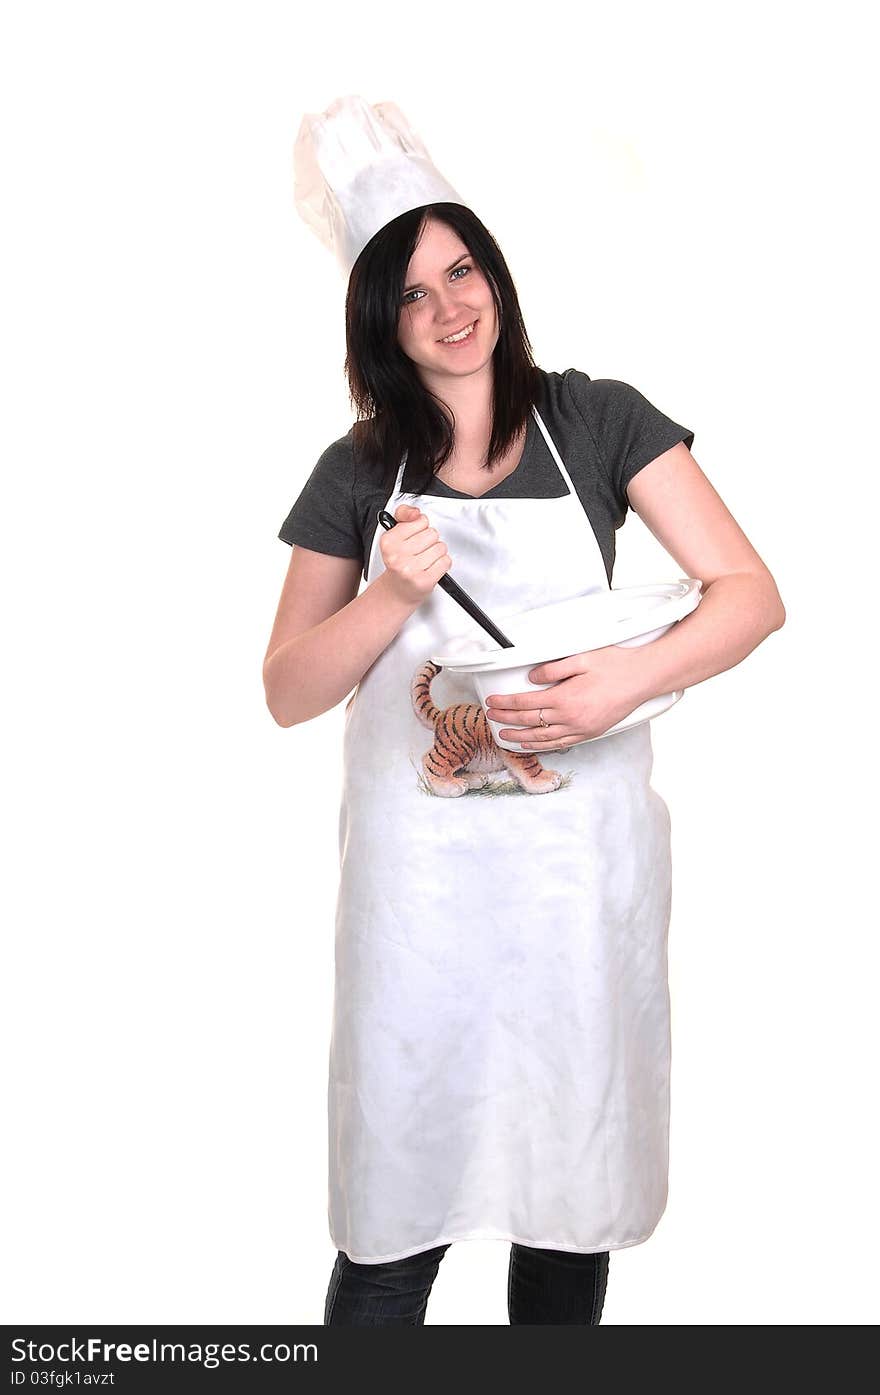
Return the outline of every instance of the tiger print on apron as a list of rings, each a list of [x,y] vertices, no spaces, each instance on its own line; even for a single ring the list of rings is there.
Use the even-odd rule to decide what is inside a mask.
[[[363,676],[345,713],[343,787],[339,820],[340,882],[336,909],[335,984],[328,1085],[330,1237],[356,1263],[386,1262],[449,1242],[494,1238],[542,1248],[590,1252],[636,1245],[652,1234],[667,1199],[670,1049],[667,938],[671,900],[670,820],[666,804],[649,784],[653,757],[649,723],[567,749],[539,753],[498,748],[467,675],[453,676],[430,661],[449,639],[480,628],[437,586]],[[405,456],[386,506],[392,514],[402,501],[419,506],[447,545],[455,578],[498,623],[520,611],[609,588],[598,540],[544,422],[532,409],[568,491],[561,498],[481,498],[402,494]],[[377,526],[366,570],[369,583],[384,569]]]

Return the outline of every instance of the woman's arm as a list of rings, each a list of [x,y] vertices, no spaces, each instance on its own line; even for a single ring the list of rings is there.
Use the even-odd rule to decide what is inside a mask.
[[[680,443],[644,467],[629,484],[628,495],[631,506],[687,575],[703,580],[702,600],[696,610],[657,640],[629,651],[635,657],[639,701],[690,687],[743,661],[767,636],[783,626],[787,615],[773,577],[684,444]]]
[[[285,727],[306,721],[327,711],[350,692],[451,567],[451,557],[438,533],[418,507],[402,504],[393,512],[397,526],[379,535],[379,548],[385,569],[358,595],[361,570],[360,560],[330,556],[297,546],[294,550],[263,667],[267,703],[276,722]]]
[[[358,595],[362,566],[359,559],[343,558],[315,552],[297,545],[293,550],[263,666],[263,679],[267,704],[276,723],[286,728],[323,714],[347,696],[421,602],[406,603],[392,590],[385,570]]]
[[[488,716],[502,724],[499,734],[530,749],[555,749],[603,734],[648,699],[687,688],[737,664],[785,621],[785,610],[774,579],[686,447],[681,442],[642,468],[629,483],[627,494],[633,508],[686,574],[703,582],[702,600],[696,610],[652,643],[631,647],[610,646],[537,665],[527,673],[531,682],[558,684],[539,697],[533,692],[488,696]],[[550,720],[548,727],[536,727],[539,699]]]

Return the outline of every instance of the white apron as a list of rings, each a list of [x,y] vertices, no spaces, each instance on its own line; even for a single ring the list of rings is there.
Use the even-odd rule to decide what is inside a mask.
[[[650,723],[557,752],[507,752],[496,746],[467,676],[454,677],[429,662],[449,638],[479,627],[437,586],[361,679],[345,715],[343,792],[339,829],[341,876],[336,916],[335,995],[329,1069],[329,1223],[332,1242],[354,1262],[386,1262],[452,1241],[493,1238],[543,1248],[589,1252],[622,1248],[646,1240],[664,1212],[667,1194],[670,1050],[667,937],[671,899],[670,820],[666,804],[652,788]],[[405,459],[386,507],[392,514],[402,501],[419,506],[448,547],[454,578],[496,622],[521,610],[609,588],[599,544],[568,474],[536,409],[532,410],[569,491],[559,498],[455,498],[401,493]],[[368,583],[384,570],[377,525],[367,569]]]

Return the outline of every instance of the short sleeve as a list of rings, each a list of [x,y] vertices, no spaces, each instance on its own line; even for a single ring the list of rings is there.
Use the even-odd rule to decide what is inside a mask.
[[[637,389],[628,383],[612,379],[590,379],[576,370],[570,370],[566,377],[571,394],[593,438],[610,485],[622,513],[626,512],[628,505],[626,489],[636,474],[659,455],[682,441],[690,448],[694,440],[694,433],[662,412]]]
[[[363,559],[363,544],[354,501],[354,468],[351,432],[325,449],[279,530],[278,538],[291,545],[297,544],[312,550],[338,556]]]

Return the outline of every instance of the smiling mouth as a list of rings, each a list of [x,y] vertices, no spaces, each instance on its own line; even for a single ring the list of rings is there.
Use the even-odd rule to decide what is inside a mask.
[[[478,316],[475,320],[458,331],[437,341],[441,343],[448,343],[452,342],[459,343],[471,337],[478,321]]]

